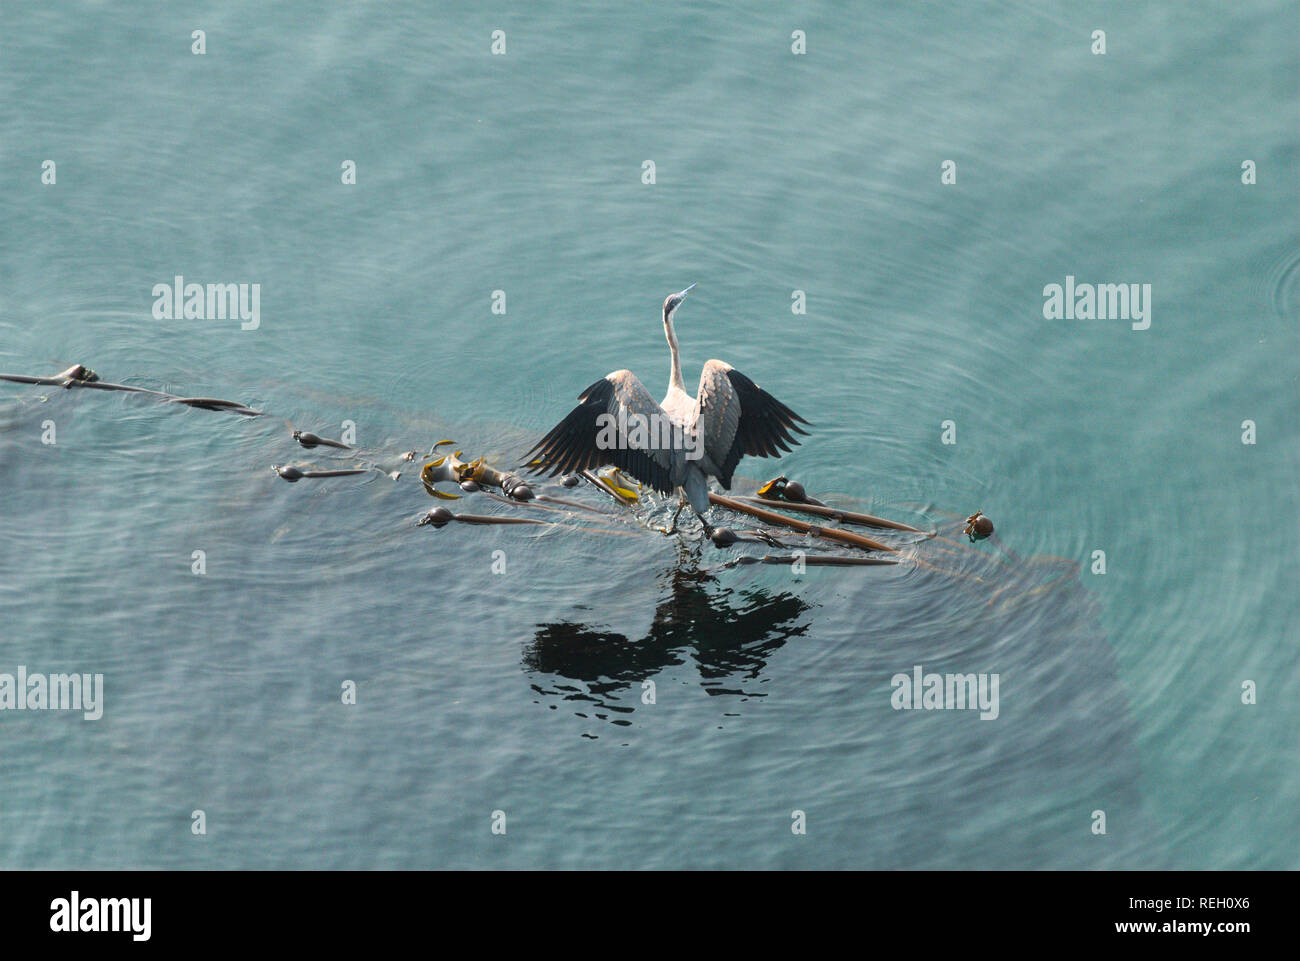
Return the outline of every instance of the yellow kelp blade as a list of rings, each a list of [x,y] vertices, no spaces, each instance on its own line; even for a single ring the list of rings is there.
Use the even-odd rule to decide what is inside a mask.
[[[625,478],[623,474],[616,468],[611,468],[601,476],[602,480],[621,496],[629,500],[639,501],[639,490],[632,490],[632,482]]]
[[[434,472],[443,466],[448,458],[444,456],[425,464],[421,470],[420,477],[427,491],[433,496],[440,499],[449,500],[460,499],[460,495],[445,493],[437,489],[435,485],[439,481],[448,479],[444,476],[435,476]]]

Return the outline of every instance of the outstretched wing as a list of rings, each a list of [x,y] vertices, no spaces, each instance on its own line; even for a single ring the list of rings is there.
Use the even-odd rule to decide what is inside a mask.
[[[743,456],[778,456],[800,442],[790,433],[807,434],[796,425],[809,423],[727,363],[714,359],[707,362],[701,375],[694,421],[695,431],[702,435],[706,455],[717,469],[715,475],[724,488],[729,489],[736,465]]]
[[[666,414],[635,375],[625,369],[610,373],[583,392],[576,407],[524,456],[528,459],[536,453],[540,463],[529,468],[534,472],[553,475],[613,465],[640,481],[663,493],[670,493],[680,480],[674,477],[673,464],[680,458],[681,440],[675,445],[655,427],[669,423]]]

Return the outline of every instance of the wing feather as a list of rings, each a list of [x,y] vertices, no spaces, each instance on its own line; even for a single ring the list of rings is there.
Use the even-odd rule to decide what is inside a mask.
[[[695,429],[703,435],[705,453],[716,469],[715,475],[725,489],[729,489],[736,466],[743,456],[778,456],[800,442],[794,435],[808,433],[797,426],[808,422],[741,373],[722,361],[709,360],[701,376],[694,422]]]
[[[670,493],[681,481],[673,467],[680,461],[681,451],[673,447],[660,447],[658,431],[648,430],[645,444],[635,444],[626,427],[638,416],[650,424],[667,422],[667,415],[635,376],[625,369],[613,372],[590,386],[578,397],[580,403],[525,455],[526,461],[536,454],[539,463],[530,467],[531,471],[551,476],[612,465],[662,493]],[[611,446],[600,443],[604,419],[602,415],[612,415],[618,441]]]

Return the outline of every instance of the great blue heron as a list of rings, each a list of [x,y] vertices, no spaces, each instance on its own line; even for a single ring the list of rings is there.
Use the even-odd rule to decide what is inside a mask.
[[[672,360],[667,395],[657,404],[638,378],[628,370],[613,371],[580,394],[579,404],[525,455],[538,455],[531,469],[554,476],[611,464],[663,494],[682,489],[683,495],[669,532],[675,531],[677,518],[688,502],[709,535],[712,529],[704,516],[709,507],[708,477],[715,477],[724,489],[730,489],[733,473],[742,456],[777,456],[799,442],[791,433],[807,434],[796,425],[809,423],[726,362],[712,358],[704,365],[696,398],[685,391],[673,318],[692,286],[665,299],[662,320]]]

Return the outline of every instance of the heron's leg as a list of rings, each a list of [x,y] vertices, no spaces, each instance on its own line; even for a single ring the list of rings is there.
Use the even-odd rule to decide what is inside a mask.
[[[685,495],[683,494],[679,502],[679,506],[674,514],[671,529],[676,532],[677,523],[680,516],[687,503]]]
[[[671,525],[667,528],[661,530],[666,536],[675,534],[677,531],[677,523],[681,513],[687,503],[684,492],[680,497],[679,505],[673,517]]]
[[[704,513],[695,512],[702,526],[705,537],[711,539],[714,533],[714,529],[707,520]]]

